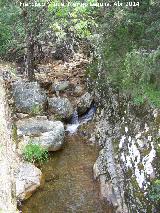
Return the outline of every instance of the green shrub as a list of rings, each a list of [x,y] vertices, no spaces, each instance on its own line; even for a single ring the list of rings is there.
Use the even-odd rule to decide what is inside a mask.
[[[156,202],[160,202],[160,180],[158,179],[154,181],[152,185],[151,190],[149,194],[149,199],[150,197],[151,201]]]
[[[32,141],[31,143],[27,144],[24,149],[23,152],[23,156],[26,161],[33,163],[41,163],[47,160],[48,160],[48,150],[43,148],[39,145],[38,144],[34,144]]]

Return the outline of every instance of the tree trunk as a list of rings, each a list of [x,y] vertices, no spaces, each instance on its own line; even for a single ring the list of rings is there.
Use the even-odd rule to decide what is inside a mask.
[[[26,64],[26,68],[27,74],[29,81],[33,81],[35,80],[34,67],[34,41],[32,36],[31,33],[28,32],[27,35],[26,41],[27,47],[27,51]]]

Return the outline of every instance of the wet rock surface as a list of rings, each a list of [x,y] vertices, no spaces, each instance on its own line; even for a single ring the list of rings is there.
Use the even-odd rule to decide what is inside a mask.
[[[40,86],[37,82],[28,82],[18,81],[14,83],[13,84],[13,96],[15,104],[16,111],[22,113],[37,114],[41,114],[44,112],[46,104],[47,98],[45,92]]]

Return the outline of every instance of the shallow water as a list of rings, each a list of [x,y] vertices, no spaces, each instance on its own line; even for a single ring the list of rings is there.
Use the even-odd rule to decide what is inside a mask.
[[[52,154],[49,162],[44,164],[41,168],[46,180],[44,186],[42,187],[33,194],[32,197],[23,203],[22,210],[23,213],[76,213],[80,212],[87,213],[112,213],[111,209],[100,199],[99,194],[99,187],[97,182],[93,178],[92,168],[98,154],[98,151],[96,147],[89,145],[84,141],[77,135],[71,137],[67,136],[65,146],[63,150],[53,153]]]

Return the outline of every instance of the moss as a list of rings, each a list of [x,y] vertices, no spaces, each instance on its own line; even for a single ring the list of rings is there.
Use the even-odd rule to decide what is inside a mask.
[[[141,149],[140,151],[141,157],[147,156],[150,152],[151,150],[151,148],[144,148],[146,149]]]
[[[64,120],[62,116],[58,114],[54,114],[50,116],[50,119],[53,120],[63,121]]]
[[[43,111],[43,107],[39,105],[37,105],[35,104],[32,108],[30,114],[33,115],[40,115]]]
[[[17,127],[14,123],[12,126],[12,138],[14,143],[18,144],[18,138],[17,131]]]
[[[142,163],[138,163],[138,169],[140,170],[144,170],[144,167]]]
[[[117,139],[113,140],[112,142],[114,150],[114,153],[118,154],[119,152],[119,140]]]

